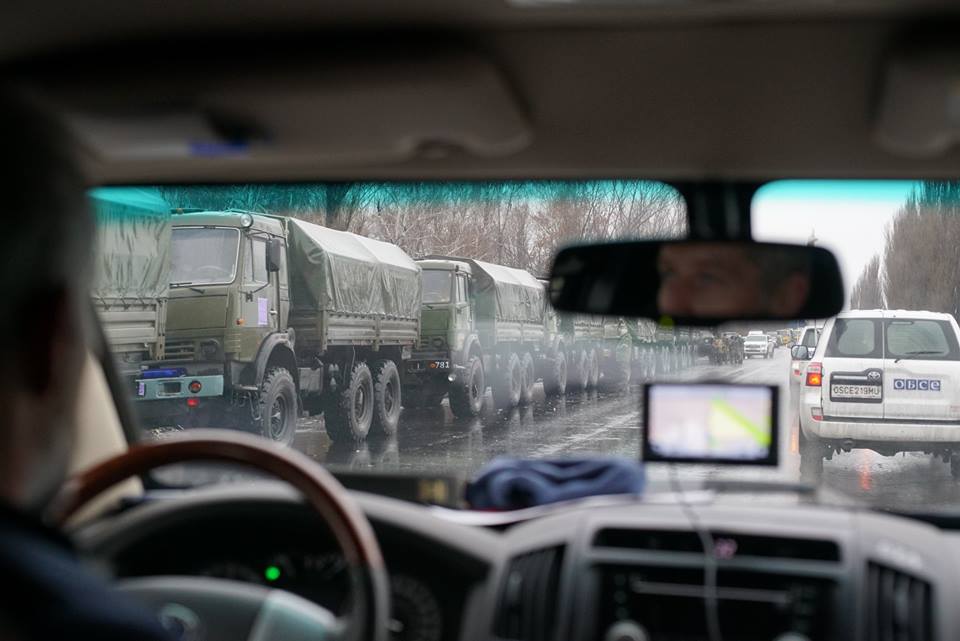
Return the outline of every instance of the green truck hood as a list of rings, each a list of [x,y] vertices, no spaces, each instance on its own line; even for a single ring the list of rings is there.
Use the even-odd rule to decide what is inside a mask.
[[[180,331],[184,330],[226,328],[228,299],[226,295],[199,295],[195,297],[171,298],[168,302],[166,327],[168,331]]]

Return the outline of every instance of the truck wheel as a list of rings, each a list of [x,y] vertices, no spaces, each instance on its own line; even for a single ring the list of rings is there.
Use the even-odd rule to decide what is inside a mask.
[[[448,396],[451,411],[457,418],[471,418],[479,415],[482,409],[486,386],[482,361],[479,357],[473,356],[468,360],[462,379],[451,385]]]
[[[799,433],[800,465],[800,477],[801,481],[812,483],[818,483],[822,477],[823,467],[823,449],[819,441],[804,436],[802,429],[798,425]]]
[[[325,413],[325,425],[328,436],[335,441],[345,441],[350,439],[357,441],[365,439],[371,427],[373,416],[374,395],[372,374],[366,363],[361,361],[355,364],[343,389],[339,392],[331,410]]]
[[[493,386],[494,401],[497,408],[512,408],[518,405],[521,393],[521,362],[516,353],[510,353],[505,367],[499,372]]]
[[[589,376],[589,357],[586,350],[576,350],[572,355],[568,371],[567,391],[576,392],[583,392],[586,388]]]
[[[534,388],[536,380],[536,370],[533,358],[529,352],[525,352],[520,359],[521,377],[521,390],[519,402],[522,406],[532,404]]]
[[[258,427],[261,435],[273,441],[286,445],[291,444],[294,439],[297,423],[297,398],[296,387],[293,377],[286,368],[271,368],[267,373],[262,384],[260,396],[260,419]]]
[[[374,363],[373,370],[373,393],[374,409],[372,427],[375,432],[389,436],[396,433],[401,411],[401,387],[399,373],[395,363],[390,360],[381,360]]]
[[[960,454],[955,453],[951,455],[950,462],[950,470],[953,481],[960,481]]]
[[[567,363],[565,353],[559,350],[555,356],[544,380],[544,390],[547,395],[561,395],[565,394],[567,387]]]
[[[586,384],[587,388],[596,388],[598,385],[600,377],[600,359],[596,349],[592,348],[589,351],[587,359],[588,366],[587,373],[587,379]]]

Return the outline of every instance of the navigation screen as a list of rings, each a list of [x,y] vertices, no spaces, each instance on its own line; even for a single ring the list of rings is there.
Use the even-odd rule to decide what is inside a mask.
[[[643,458],[647,461],[695,463],[726,463],[746,465],[777,465],[777,390],[775,386],[727,384],[721,383],[658,383],[645,386],[644,402]]]

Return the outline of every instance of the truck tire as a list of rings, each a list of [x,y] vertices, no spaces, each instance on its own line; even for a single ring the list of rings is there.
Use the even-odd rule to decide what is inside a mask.
[[[568,368],[567,391],[576,392],[583,392],[586,388],[589,376],[589,357],[586,350],[577,350],[572,353]]]
[[[286,368],[276,367],[267,371],[260,391],[260,420],[257,427],[261,435],[275,442],[290,446],[295,436],[298,416],[297,391],[293,376]]]
[[[600,378],[600,356],[595,348],[591,348],[588,353],[587,360],[588,365],[586,387],[590,389],[594,389],[598,386]]]
[[[563,351],[558,351],[552,362],[544,379],[544,390],[547,395],[561,395],[565,394],[567,387],[567,365],[566,356]]]
[[[379,360],[373,364],[373,394],[374,408],[372,428],[375,433],[390,436],[396,434],[401,411],[402,393],[399,372],[395,363],[391,360]]]
[[[486,392],[486,385],[482,361],[479,357],[473,356],[467,362],[462,379],[451,384],[448,397],[451,411],[457,418],[470,418],[478,416],[482,410],[484,397]]]
[[[324,413],[325,426],[328,436],[334,441],[360,441],[365,439],[372,425],[374,400],[373,381],[370,370],[365,362],[361,361],[355,364],[346,383],[334,399],[330,411]]]
[[[528,352],[524,352],[520,359],[521,377],[521,390],[519,402],[520,405],[530,405],[533,401],[533,397],[536,380],[536,370],[533,356]]]
[[[521,363],[517,353],[510,353],[507,358],[507,362],[494,381],[493,392],[494,401],[497,408],[512,408],[518,405],[521,393]]]
[[[805,437],[801,428],[798,426],[799,431],[800,469],[800,481],[817,484],[822,477],[824,452],[819,441],[814,439]]]

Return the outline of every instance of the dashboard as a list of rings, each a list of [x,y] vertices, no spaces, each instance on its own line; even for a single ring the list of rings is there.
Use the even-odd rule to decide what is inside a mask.
[[[400,641],[680,641],[705,639],[714,624],[725,641],[796,641],[828,639],[949,639],[960,626],[960,614],[954,605],[960,596],[960,537],[928,524],[874,512],[819,506],[801,501],[716,503],[696,506],[698,528],[692,529],[689,512],[679,506],[628,501],[572,506],[507,527],[468,525],[455,513],[360,493],[353,493],[374,527],[388,566],[392,597],[391,638]],[[81,547],[120,577],[166,574],[206,575],[274,586],[300,595],[341,614],[349,612],[345,567],[325,525],[286,488],[266,484],[254,487],[193,490],[176,500],[157,500],[89,525],[76,534]],[[712,555],[704,555],[704,541],[712,545]]]

